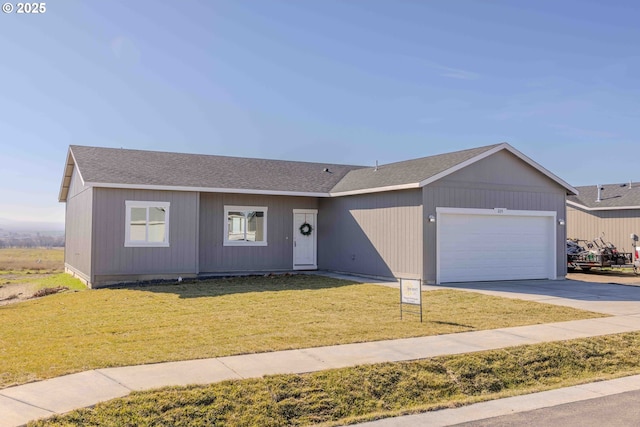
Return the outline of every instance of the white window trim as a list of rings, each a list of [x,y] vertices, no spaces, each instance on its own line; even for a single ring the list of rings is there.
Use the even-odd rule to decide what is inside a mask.
[[[170,206],[170,202],[133,201],[125,201],[126,214],[125,223],[125,240],[124,247],[169,247]],[[162,242],[134,241],[130,240],[130,232],[131,212],[132,208],[148,208],[151,207],[159,207],[165,209],[165,240]],[[148,209],[147,211],[147,218],[148,216]]]
[[[268,212],[268,208],[263,206],[244,206],[224,205],[224,217],[223,246],[267,246],[268,244],[267,236]],[[264,241],[255,242],[247,241],[232,241],[228,240],[228,215],[230,211],[260,211],[264,212]]]

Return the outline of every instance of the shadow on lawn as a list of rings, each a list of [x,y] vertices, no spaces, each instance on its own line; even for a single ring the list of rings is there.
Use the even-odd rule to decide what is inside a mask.
[[[136,290],[149,292],[177,294],[181,298],[188,298],[209,297],[245,293],[286,291],[297,290],[317,290],[349,286],[359,284],[359,282],[339,279],[316,275],[296,274],[286,274],[254,275],[249,276],[227,277],[186,280],[180,283],[173,282],[169,283],[137,283],[117,285],[106,288],[114,290],[121,289]]]
[[[453,322],[442,321],[434,320],[433,320],[430,322],[440,325],[456,326],[457,327],[467,328],[471,330],[475,329],[475,327],[471,325],[462,324]]]

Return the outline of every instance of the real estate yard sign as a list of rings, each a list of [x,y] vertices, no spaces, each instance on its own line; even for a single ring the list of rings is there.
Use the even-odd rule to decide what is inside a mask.
[[[401,320],[403,316],[403,311],[407,313],[419,315],[422,323],[422,309],[421,286],[421,279],[400,279],[400,306]],[[408,310],[404,308],[405,305],[418,306],[418,310]]]

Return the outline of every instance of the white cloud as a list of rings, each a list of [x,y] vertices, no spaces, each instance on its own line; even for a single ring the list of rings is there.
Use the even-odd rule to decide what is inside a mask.
[[[466,70],[459,69],[442,66],[437,66],[435,67],[442,71],[441,76],[451,78],[463,80],[475,80],[481,76],[477,73]]]

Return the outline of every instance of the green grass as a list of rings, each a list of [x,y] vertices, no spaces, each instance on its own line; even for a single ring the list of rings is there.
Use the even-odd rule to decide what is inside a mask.
[[[86,286],[79,279],[75,278],[68,274],[64,273],[55,273],[39,278],[35,281],[36,285],[36,289],[51,288],[57,287],[61,286],[69,288],[69,290],[74,290],[78,291],[83,290],[87,290]]]
[[[373,364],[300,375],[277,375],[256,379],[226,381],[206,386],[172,387],[152,391],[134,392],[125,397],[98,404],[93,408],[76,410],[68,414],[28,424],[31,426],[152,426],[161,425],[198,427],[215,425],[236,426],[264,426],[341,425],[397,415],[421,412],[568,386],[640,373],[640,333],[627,333],[593,338],[515,347],[461,355],[445,356],[411,362]]]
[[[569,308],[458,291],[442,290],[424,293],[424,324],[412,317],[401,321],[399,317],[398,290],[376,285],[359,284],[318,276],[296,275],[292,276],[248,277],[171,285],[97,290],[53,295],[22,303],[0,307],[0,388],[89,369],[329,345],[451,333],[598,317],[602,315]]]
[[[64,273],[34,273],[29,275],[14,275],[9,279],[5,277],[3,281],[2,275],[0,275],[0,285],[23,284],[33,284],[32,289],[35,290],[51,287],[64,286],[72,290],[85,290],[88,288],[79,279],[75,278],[68,274]]]

